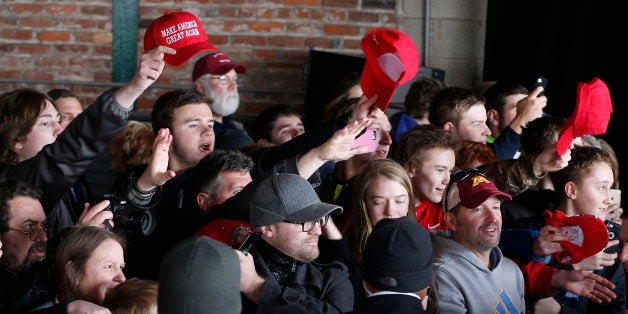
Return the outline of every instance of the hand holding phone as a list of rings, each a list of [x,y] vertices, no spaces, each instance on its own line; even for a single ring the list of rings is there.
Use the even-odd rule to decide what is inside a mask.
[[[250,250],[256,243],[261,237],[261,232],[251,232],[237,250],[241,251],[244,255],[247,255]]]
[[[621,231],[621,225],[612,221],[606,219],[605,223],[607,227],[608,231],[608,238],[609,242],[613,240],[618,239],[619,236]],[[618,253],[620,250],[620,245],[618,244],[619,245],[614,245],[605,249],[604,252],[610,254],[614,253]]]
[[[543,89],[537,96],[537,97],[544,96],[547,85],[548,79],[543,77],[537,77],[533,84],[532,89],[534,89],[538,87],[538,86],[542,86],[543,88]]]
[[[621,204],[621,190],[617,189],[611,189],[609,190],[611,198],[613,204]]]
[[[352,149],[361,146],[365,146],[368,148],[368,152],[372,152],[375,151],[376,145],[376,131],[367,127],[363,131],[352,143],[350,148]]]

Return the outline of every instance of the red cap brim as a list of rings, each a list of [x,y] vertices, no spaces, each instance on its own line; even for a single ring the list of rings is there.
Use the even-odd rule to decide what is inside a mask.
[[[206,51],[218,51],[218,49],[208,42],[200,42],[192,44],[179,48],[174,55],[166,54],[164,58],[165,62],[173,66],[179,66],[184,64],[197,54]]]

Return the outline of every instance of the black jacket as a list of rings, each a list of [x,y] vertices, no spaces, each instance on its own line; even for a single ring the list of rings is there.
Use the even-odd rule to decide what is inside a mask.
[[[255,304],[243,295],[243,313],[343,313],[350,312],[353,308],[353,293],[346,267],[340,263],[321,264],[314,262],[303,262],[297,261],[279,251],[261,239],[251,251],[258,274],[266,280],[259,302]]]
[[[0,180],[13,179],[31,184],[43,191],[41,202],[46,214],[50,237],[64,227],[74,225],[83,210],[83,204],[72,204],[61,200],[65,197],[69,199],[68,192],[83,173],[91,164],[98,154],[106,150],[114,136],[121,130],[128,119],[131,109],[124,108],[114,99],[116,89],[110,89],[97,98],[95,102],[72,121],[53,143],[45,146],[36,156],[18,163],[0,165]]]

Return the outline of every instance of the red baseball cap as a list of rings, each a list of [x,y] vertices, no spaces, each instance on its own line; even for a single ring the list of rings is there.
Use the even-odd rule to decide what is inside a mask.
[[[510,195],[499,190],[491,180],[474,169],[463,169],[452,176],[451,186],[447,189],[445,198],[443,198],[443,210],[449,211],[459,204],[468,208],[476,208],[489,198],[495,196],[503,200],[513,200]],[[461,179],[456,179],[461,176],[462,175]]]
[[[164,58],[165,62],[173,66],[181,66],[198,53],[205,51],[218,51],[208,40],[208,37],[199,19],[193,14],[189,12],[168,12],[153,21],[147,29],[144,38],[144,50],[148,51],[160,45],[169,47],[176,50],[176,54],[172,55],[166,54]]]
[[[597,78],[585,83],[579,83],[577,89],[577,96],[575,110],[561,129],[556,148],[558,154],[563,155],[571,145],[574,139],[587,134],[596,135],[605,133],[613,110],[610,95],[608,88],[604,82]]]
[[[384,112],[387,108],[397,88],[407,82],[413,79],[419,70],[419,56],[417,47],[410,37],[397,29],[376,28],[365,35],[361,42],[362,48],[366,58],[366,62],[362,73],[361,82],[361,86],[365,95],[369,98],[377,94],[378,98],[376,105]]]
[[[245,240],[247,235],[255,231],[255,229],[248,224],[242,221],[233,219],[216,219],[196,231],[195,236],[207,236],[213,239],[224,243],[233,248],[237,248]]]
[[[245,73],[247,69],[244,65],[240,64],[234,63],[222,52],[215,52],[202,57],[195,63],[194,68],[192,74],[192,80],[194,81],[201,76],[205,74],[222,75],[226,74],[234,68],[237,74]]]
[[[580,215],[568,217],[565,213],[559,210],[552,211],[546,210],[543,213],[546,224],[562,228],[562,234],[571,235],[571,240],[567,241],[558,241],[566,250],[552,254],[556,260],[563,264],[574,264],[579,262],[586,258],[596,254],[605,248],[608,242],[608,230],[605,223],[602,220],[591,215]]]

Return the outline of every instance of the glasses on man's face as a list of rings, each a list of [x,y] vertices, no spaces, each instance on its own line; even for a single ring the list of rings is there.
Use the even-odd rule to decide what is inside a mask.
[[[329,219],[329,215],[327,215],[315,221],[302,222],[284,221],[286,222],[296,224],[300,224],[302,227],[302,231],[304,232],[308,232],[314,229],[317,222],[322,227],[326,225]]]
[[[42,228],[38,228],[26,227],[26,230],[21,230],[9,227],[8,229],[19,232],[21,233],[29,236],[30,240],[35,242],[42,239],[44,234],[46,233],[47,229],[43,224],[41,227]]]
[[[443,208],[445,211],[449,211],[448,208],[448,196],[451,189],[453,185],[454,184],[461,181],[465,179],[470,175],[475,174],[484,175],[477,169],[473,168],[470,168],[466,169],[458,170],[450,176],[450,181],[445,191]]]
[[[210,79],[214,80],[218,80],[220,85],[228,85],[233,84],[231,83],[237,84],[240,82],[240,78],[236,76],[235,77],[231,77],[226,75],[221,75],[223,76],[210,76]]]

